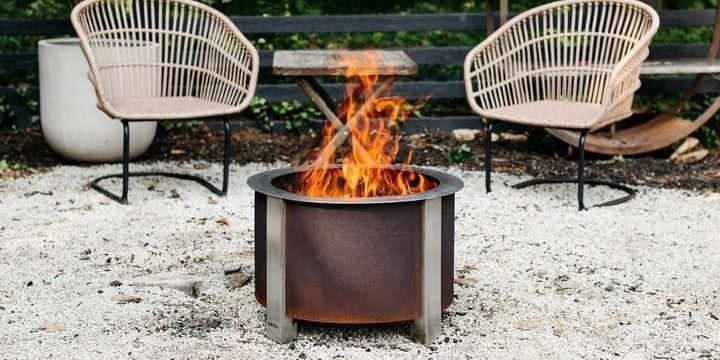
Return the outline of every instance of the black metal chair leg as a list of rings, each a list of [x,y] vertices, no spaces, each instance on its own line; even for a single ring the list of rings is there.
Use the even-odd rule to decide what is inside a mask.
[[[129,177],[129,126],[128,121],[122,121],[123,127],[123,174],[122,195],[119,201],[122,204],[126,204],[128,203]]]
[[[223,182],[222,189],[219,189],[208,181],[195,175],[165,172],[129,172],[129,125],[127,121],[123,121],[123,169],[122,173],[103,176],[95,179],[91,181],[90,185],[93,189],[122,204],[128,204],[129,177],[160,176],[194,181],[211,191],[214,194],[218,196],[225,196],[228,192],[231,138],[231,129],[229,120],[224,119],[224,129],[225,133],[224,142],[223,171]],[[122,179],[122,195],[119,196],[100,186],[99,182],[109,178],[118,178]]]
[[[579,210],[587,210],[584,204],[584,186],[587,185],[595,186],[600,185],[607,186],[613,189],[625,192],[625,196],[593,206],[598,207],[616,205],[633,199],[636,195],[636,191],[630,187],[620,184],[607,181],[585,179],[585,142],[587,131],[581,134],[578,145],[578,174],[577,178],[559,178],[535,179],[519,183],[512,186],[515,189],[520,189],[531,186],[545,184],[549,184],[572,183],[577,184],[577,193]]]
[[[229,176],[230,155],[231,139],[231,131],[230,122],[226,119],[224,122],[224,130],[225,134],[224,141],[225,139],[224,146],[223,171],[223,182],[221,194],[223,196],[227,195],[228,190]]]
[[[492,133],[494,128],[495,122],[489,118],[486,123],[486,128],[485,151],[485,177],[486,193],[491,192],[491,161]]]
[[[579,139],[578,148],[578,202],[580,211],[588,209],[584,205],[584,181],[585,183],[584,174],[584,167],[585,163],[584,154],[585,141],[587,133],[587,131],[583,131],[580,135]]]

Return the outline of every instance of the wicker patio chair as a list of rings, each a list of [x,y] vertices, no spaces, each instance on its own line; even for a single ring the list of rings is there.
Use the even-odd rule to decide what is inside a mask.
[[[579,208],[585,209],[583,195],[584,184],[604,185],[627,192],[625,197],[604,203],[597,206],[618,204],[634,197],[636,191],[623,185],[584,178],[584,142],[588,133],[630,116],[634,92],[640,87],[639,75],[641,64],[648,55],[650,42],[659,25],[658,15],[650,6],[635,0],[569,0],[549,3],[532,9],[515,17],[470,51],[464,63],[464,74],[467,95],[471,108],[486,120],[486,190],[490,192],[491,146],[491,134],[497,121],[559,129],[572,129],[581,133],[578,146],[578,177],[574,179],[538,179],[516,184],[514,188],[547,183],[577,183]]]
[[[227,194],[229,173],[230,129],[229,116],[238,114],[248,106],[255,92],[259,63],[257,51],[227,17],[213,8],[192,0],[83,0],[73,9],[71,19],[90,67],[89,77],[96,91],[99,108],[113,118],[123,122],[123,173],[99,177],[90,183],[94,189],[123,204],[127,204],[128,178],[138,176],[163,176],[196,181],[217,195],[222,196]],[[217,188],[204,179],[193,175],[162,172],[129,172],[129,121],[188,120],[201,118],[223,119],[225,133],[222,189]],[[100,180],[122,177],[122,195],[117,196],[99,185]]]

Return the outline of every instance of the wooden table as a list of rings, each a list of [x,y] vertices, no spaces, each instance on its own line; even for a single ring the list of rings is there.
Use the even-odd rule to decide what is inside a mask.
[[[315,78],[319,76],[347,76],[347,66],[341,59],[347,56],[361,56],[368,59],[367,63],[356,64],[357,68],[353,73],[368,75],[379,75],[378,85],[370,96],[365,99],[363,106],[374,103],[375,99],[388,91],[397,75],[411,75],[417,73],[417,65],[403,51],[369,50],[302,50],[298,51],[275,51],[273,61],[273,74],[277,75],[294,77],[298,86],[318,108],[321,112],[336,128],[337,132],[333,140],[334,149],[345,142],[352,129],[347,129],[347,124],[340,120],[336,100],[332,98]],[[362,108],[355,112],[355,116],[359,116],[366,110]]]

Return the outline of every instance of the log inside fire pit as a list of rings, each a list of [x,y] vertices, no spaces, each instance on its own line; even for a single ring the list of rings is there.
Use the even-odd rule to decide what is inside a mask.
[[[330,198],[305,196],[289,191],[304,168],[289,168],[267,171],[251,177],[247,182],[255,191],[255,244],[256,300],[267,308],[267,332],[269,338],[282,342],[292,340],[296,335],[295,319],[327,323],[360,324],[415,320],[417,333],[423,342],[431,342],[441,331],[440,312],[453,302],[454,193],[463,187],[462,181],[452,175],[428,169],[391,167],[387,171],[416,171],[436,183],[429,191],[406,195],[357,198]]]

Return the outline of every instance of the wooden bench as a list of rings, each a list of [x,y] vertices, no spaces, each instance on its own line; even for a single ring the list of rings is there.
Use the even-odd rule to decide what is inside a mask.
[[[299,88],[304,92],[336,129],[332,142],[332,152],[345,142],[352,131],[348,126],[356,121],[341,122],[337,107],[337,102],[319,83],[314,77],[319,76],[338,76],[343,77],[348,74],[348,62],[342,60],[355,58],[360,59],[351,65],[357,67],[350,72],[355,75],[359,74],[378,76],[378,86],[364,100],[363,107],[374,104],[374,99],[381,96],[389,91],[397,76],[417,74],[417,66],[403,51],[371,50],[300,50],[298,51],[279,51],[275,53],[273,63],[273,74],[280,76],[289,76],[294,77]],[[360,116],[366,112],[362,109],[355,112],[354,117]]]

